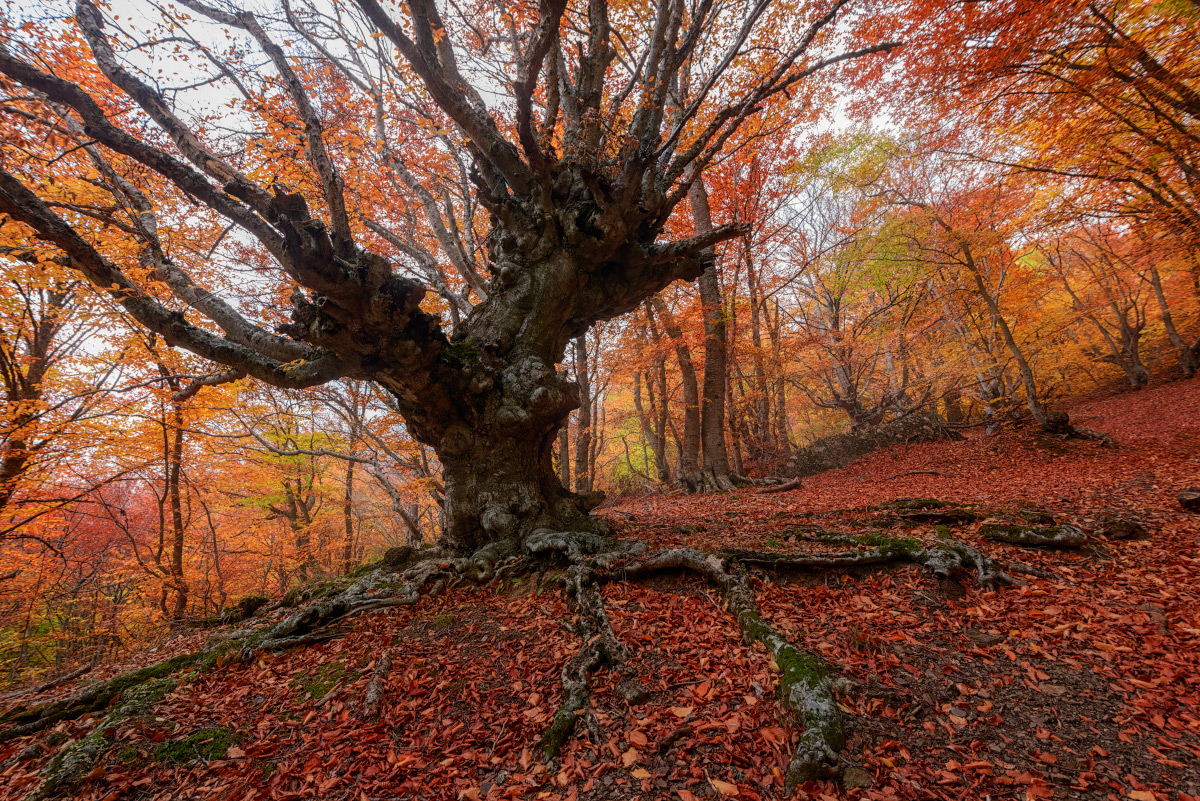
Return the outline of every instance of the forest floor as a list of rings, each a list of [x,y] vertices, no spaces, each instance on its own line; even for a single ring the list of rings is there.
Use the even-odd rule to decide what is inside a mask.
[[[1093,534],[1105,512],[1140,520],[1151,533],[1147,539],[1110,541],[1096,535],[1083,549],[1042,551],[982,541],[971,522],[954,533],[1005,563],[1020,562],[1054,574],[997,590],[932,579],[911,565],[774,575],[755,580],[762,612],[795,643],[823,656],[847,681],[838,696],[848,722],[845,783],[809,782],[795,796],[816,799],[1115,799],[1188,801],[1200,795],[1200,517],[1180,511],[1175,492],[1200,482],[1200,381],[1182,381],[1071,407],[1073,423],[1112,434],[1118,447],[1047,438],[1028,431],[890,449],[780,494],[664,495],[625,502],[604,512],[623,536],[644,538],[653,546],[828,550],[807,538],[815,527],[860,531],[875,513],[862,508],[901,497],[939,497],[990,513],[1032,505]],[[745,645],[714,590],[684,575],[606,584],[605,600],[614,629],[632,653],[622,673],[603,671],[592,678],[592,707],[606,741],[594,744],[582,726],[556,761],[543,762],[537,746],[561,699],[561,666],[579,647],[562,594],[551,582],[532,579],[479,589],[458,589],[412,606],[362,615],[336,640],[194,675],[144,716],[127,719],[105,734],[112,744],[85,782],[67,795],[80,799],[596,799],[778,798],[796,732],[780,715],[770,657]],[[18,799],[37,783],[49,753],[0,769],[0,800]],[[358,715],[374,663],[388,648],[394,660],[378,719]],[[203,634],[192,634],[139,658],[142,664],[195,648]],[[59,724],[47,737],[79,738],[96,728],[97,716]],[[0,766],[35,740],[22,737],[0,745]],[[930,540],[933,526],[913,524],[898,533]],[[631,681],[645,693],[633,706],[626,699]]]

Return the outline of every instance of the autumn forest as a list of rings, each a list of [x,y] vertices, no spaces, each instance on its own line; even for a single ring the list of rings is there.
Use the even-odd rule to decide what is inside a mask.
[[[1183,801],[1200,796],[1199,616],[1200,559],[1200,6],[1193,0],[531,0],[523,2],[412,0],[80,0],[0,6],[0,799],[233,798],[1078,798]]]

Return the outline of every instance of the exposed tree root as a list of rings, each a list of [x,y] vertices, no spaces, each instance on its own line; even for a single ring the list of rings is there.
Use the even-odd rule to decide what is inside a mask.
[[[78,694],[29,708],[17,707],[0,716],[0,725],[10,726],[0,732],[0,742],[42,731],[61,721],[76,718],[88,713],[101,711],[109,707],[112,702],[134,688],[153,680],[165,678],[196,664],[201,658],[200,652],[179,656],[90,686]]]
[[[80,677],[94,669],[99,663],[94,661],[58,677],[47,681],[39,685],[3,695],[0,695],[0,700],[42,693]]]
[[[720,552],[720,555],[748,565],[780,569],[823,568],[848,568],[897,561],[907,561],[917,564],[942,578],[950,578],[963,573],[971,574],[980,585],[989,587],[1020,582],[1003,571],[997,562],[973,547],[949,538],[940,539],[928,548],[915,539],[874,535],[857,536],[847,535],[843,537],[825,539],[840,544],[867,545],[872,547],[828,554],[783,553],[734,549]]]
[[[582,717],[595,743],[599,745],[603,740],[596,717],[588,710],[590,694],[588,683],[588,675],[605,666],[618,667],[627,659],[628,651],[615,635],[605,610],[601,591],[596,579],[596,569],[632,552],[627,547],[610,550],[595,558],[587,558],[586,553],[595,553],[604,543],[588,533],[538,531],[526,538],[526,548],[535,553],[558,551],[565,553],[573,563],[565,579],[565,592],[577,608],[579,620],[578,632],[582,640],[580,650],[563,666],[562,679],[564,698],[541,742],[542,753],[548,758],[556,757],[574,730],[578,718]]]
[[[453,565],[424,561],[411,568],[416,578],[398,586],[395,574],[384,568],[374,570],[335,594],[318,599],[269,627],[249,628],[214,635],[205,650],[183,655],[96,684],[75,695],[29,708],[17,707],[0,716],[0,724],[9,726],[0,732],[0,742],[41,732],[61,721],[108,709],[104,719],[91,735],[65,746],[47,766],[42,783],[26,797],[26,801],[44,801],[67,792],[91,771],[96,761],[111,745],[105,734],[115,723],[150,708],[178,684],[176,674],[187,669],[206,668],[223,664],[231,655],[234,661],[246,661],[262,650],[280,650],[322,642],[347,633],[348,628],[332,625],[350,616],[385,607],[412,604],[426,595],[435,595],[447,585],[446,576],[460,577]],[[488,564],[486,555],[482,560],[464,560],[460,567],[470,575],[478,575],[479,564]]]
[[[802,478],[795,478],[781,483],[763,486],[755,490],[755,494],[769,494],[785,492],[800,488],[802,485]]]
[[[578,612],[581,648],[562,668],[564,699],[541,743],[546,758],[556,757],[581,720],[597,744],[605,741],[596,717],[590,711],[589,675],[605,666],[619,669],[629,653],[615,635],[603,604],[602,582],[636,578],[671,569],[685,569],[717,585],[746,642],[757,642],[768,650],[780,672],[780,701],[803,729],[785,778],[789,789],[809,780],[837,774],[845,726],[834,696],[829,667],[820,657],[792,645],[760,615],[747,566],[769,569],[855,568],[897,561],[912,562],[943,578],[969,572],[984,587],[1017,582],[993,560],[969,545],[944,537],[929,546],[909,538],[843,534],[832,539],[854,549],[821,554],[786,553],[733,549],[714,554],[684,548],[647,554],[641,541],[610,542],[592,533],[538,530],[519,543],[496,544],[459,559],[434,550],[405,561],[399,576],[388,564],[374,569],[335,592],[326,587],[313,601],[269,626],[249,627],[212,636],[206,649],[101,682],[73,696],[26,709],[18,707],[0,716],[0,741],[41,731],[60,721],[107,709],[103,723],[92,734],[63,748],[46,769],[43,781],[27,799],[41,801],[61,795],[89,773],[109,745],[104,735],[114,723],[151,706],[177,685],[179,671],[250,659],[261,650],[279,650],[328,640],[347,631],[337,624],[354,615],[389,606],[408,605],[464,581],[485,582],[530,568],[541,555],[562,554],[571,562],[564,579],[566,593]],[[393,654],[389,650],[379,657],[365,691],[360,715],[369,720],[378,714]]]
[[[1026,546],[1070,548],[1081,547],[1089,541],[1084,531],[1069,525],[1029,525],[994,523],[984,523],[980,528],[978,534],[988,540]]]
[[[822,659],[791,644],[761,617],[747,573],[728,571],[724,557],[691,549],[676,549],[656,553],[642,560],[618,565],[620,576],[632,578],[669,569],[686,569],[708,579],[719,588],[745,639],[761,643],[772,655],[780,671],[780,700],[803,726],[803,731],[789,764],[785,780],[789,792],[804,781],[836,775],[839,769],[838,753],[844,744],[844,724],[829,679],[829,667]]]
[[[24,801],[44,801],[61,795],[75,786],[91,771],[97,760],[112,745],[107,734],[118,723],[146,711],[163,698],[177,686],[177,681],[172,675],[151,680],[125,690],[122,695],[121,703],[110,709],[98,727],[88,736],[64,746],[49,764],[39,785],[25,797]]]
[[[365,692],[360,716],[365,719],[371,719],[378,713],[379,707],[384,695],[384,686],[391,670],[392,652],[389,648],[383,652],[376,664]]]
[[[936,470],[910,470],[887,477],[885,480],[893,480],[902,477],[917,475],[933,475],[947,477],[957,477],[961,475],[960,473],[947,472]]]
[[[1070,421],[1069,415],[1065,412],[1059,411],[1052,411],[1047,414],[1047,420],[1041,427],[1044,432],[1066,438],[1082,439],[1096,441],[1105,447],[1115,447],[1116,443],[1110,435],[1101,432],[1086,428],[1074,426]]]
[[[588,709],[589,699],[588,675],[603,666],[619,666],[627,657],[627,651],[615,636],[604,609],[601,593],[590,566],[578,563],[571,568],[567,578],[567,593],[574,599],[579,615],[579,633],[583,642],[580,649],[564,666],[562,673],[564,700],[541,741],[542,750],[547,759],[557,756],[574,729],[578,718],[582,716],[596,745],[604,742],[598,723]]]

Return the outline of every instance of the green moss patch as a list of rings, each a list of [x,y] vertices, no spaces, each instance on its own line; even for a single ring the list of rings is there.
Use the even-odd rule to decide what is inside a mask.
[[[319,700],[326,695],[344,679],[348,671],[346,666],[341,661],[333,661],[320,666],[315,671],[297,674],[292,681],[293,686],[308,694],[314,700]]]
[[[169,762],[181,764],[201,759],[207,761],[212,761],[224,758],[229,748],[240,742],[241,738],[230,729],[222,727],[212,727],[200,730],[181,740],[163,742],[155,749],[155,760],[161,762]]]

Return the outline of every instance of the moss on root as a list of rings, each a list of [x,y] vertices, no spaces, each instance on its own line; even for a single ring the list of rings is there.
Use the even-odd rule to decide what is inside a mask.
[[[577,713],[581,710],[573,708],[570,704],[565,704],[557,710],[552,723],[541,739],[540,747],[547,760],[557,756],[572,733],[576,723]]]
[[[920,510],[954,508],[961,505],[956,503],[935,498],[899,498],[889,502],[883,503],[871,508],[878,510],[903,511],[916,511]]]
[[[924,550],[921,542],[913,538],[893,536],[878,534],[865,534],[852,537],[855,543],[861,545],[876,548],[882,555],[897,558],[903,557],[911,560]]]
[[[1069,525],[1032,525],[993,523],[984,523],[979,530],[978,534],[987,540],[1027,546],[1061,548],[1079,547],[1087,542],[1087,537],[1081,530]]]
[[[44,801],[59,795],[78,784],[91,770],[101,755],[110,748],[111,743],[107,736],[114,725],[129,718],[144,714],[177,686],[177,680],[169,675],[151,679],[133,687],[126,687],[119,704],[109,710],[104,719],[94,732],[80,740],[64,747],[51,761],[44,772],[45,777],[40,785],[26,797],[25,801]]]
[[[105,708],[116,698],[126,691],[153,680],[166,678],[196,663],[201,658],[199,653],[180,655],[156,664],[139,669],[90,686],[80,694],[26,709],[18,708],[0,718],[0,724],[14,724],[14,728],[0,733],[0,742],[11,736],[20,736],[21,725],[42,723],[49,724],[70,717],[75,717],[88,711],[97,711]]]
[[[224,758],[229,748],[239,742],[241,738],[230,729],[223,727],[210,727],[198,731],[181,740],[163,742],[156,748],[154,757],[156,761],[181,764],[198,760],[211,761]]]
[[[770,650],[780,671],[778,692],[781,703],[794,714],[804,731],[789,763],[785,779],[788,793],[804,782],[833,775],[837,769],[839,752],[845,744],[844,722],[829,681],[830,668],[822,658],[791,644],[778,633],[755,611],[743,611],[737,619],[745,638],[759,641]]]

